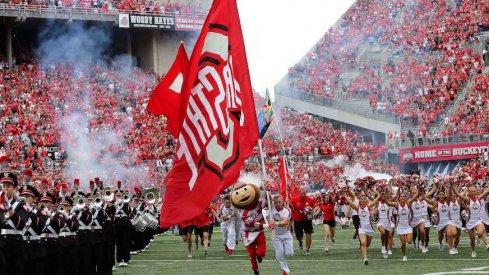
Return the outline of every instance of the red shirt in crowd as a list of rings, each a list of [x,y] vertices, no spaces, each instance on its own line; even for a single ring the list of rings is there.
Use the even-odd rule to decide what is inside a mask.
[[[300,211],[305,208],[309,206],[310,207],[314,207],[316,202],[315,202],[314,198],[306,196],[304,199],[299,195],[293,197],[290,201],[290,205],[292,208],[292,217],[294,220],[299,222],[304,221],[308,219],[307,216],[303,215]]]

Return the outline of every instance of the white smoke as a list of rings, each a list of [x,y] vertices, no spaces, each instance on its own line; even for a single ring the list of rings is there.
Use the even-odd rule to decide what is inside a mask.
[[[347,157],[343,155],[339,155],[341,156],[336,156],[332,159],[328,160],[322,163],[325,165],[325,166],[331,169],[335,167],[342,166],[340,167],[344,166],[347,160]]]
[[[66,98],[62,99],[63,108],[57,108],[58,126],[61,130],[61,145],[67,155],[66,165],[64,169],[66,180],[72,183],[74,178],[79,178],[82,189],[87,189],[89,180],[97,177],[104,182],[104,186],[115,186],[117,180],[122,180],[124,188],[129,188],[129,183],[147,186],[150,180],[148,166],[135,165],[135,157],[137,152],[128,149],[124,141],[124,136],[133,128],[132,121],[128,121],[116,132],[109,126],[97,123],[95,127],[92,122],[102,115],[95,107],[96,98],[91,90],[92,85],[105,85],[103,89],[114,89],[107,76],[94,73],[95,65],[105,68],[109,66],[104,61],[106,57],[105,53],[110,45],[111,39],[110,33],[100,25],[89,27],[82,23],[75,23],[67,25],[50,24],[41,32],[39,37],[40,45],[36,52],[41,62],[45,67],[54,68],[60,65],[67,65],[73,68],[73,74],[67,86],[73,89],[66,93]],[[119,76],[131,77],[131,56],[120,56],[112,59],[112,68],[117,68]],[[116,93],[121,97],[126,91],[121,88]],[[132,112],[130,108],[126,108],[126,112]],[[96,84],[89,83],[94,79]],[[126,107],[131,106],[128,102]],[[128,118],[133,116],[129,113]],[[119,79],[115,81],[124,81]],[[114,116],[118,115],[117,111]],[[121,115],[123,111],[119,111]]]
[[[362,178],[368,176],[372,176],[375,180],[379,180],[383,179],[388,180],[392,179],[392,176],[385,174],[374,172],[368,171],[358,163],[357,163],[352,166],[345,166],[344,170],[344,174],[349,176],[354,180],[358,178]]]

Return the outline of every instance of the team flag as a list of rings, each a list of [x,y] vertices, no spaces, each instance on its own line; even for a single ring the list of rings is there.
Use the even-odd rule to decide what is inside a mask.
[[[160,219],[162,227],[167,227],[193,218],[203,212],[218,194],[236,182],[241,171],[244,167],[244,160],[253,154],[253,149],[259,138],[258,126],[245,49],[237,7],[236,0],[214,0],[192,54],[182,88],[179,115],[179,134],[174,164],[165,180],[166,190]]]
[[[183,43],[180,43],[180,46],[174,61],[168,72],[153,92],[147,106],[147,111],[155,116],[164,115],[167,119],[167,130],[176,138],[178,137],[179,129],[179,110],[181,90],[182,86],[189,62]]]
[[[270,95],[268,89],[266,89],[266,92],[263,105],[259,112],[258,117],[258,126],[260,133],[260,138],[264,137],[270,125],[275,117],[274,114],[272,106],[271,101]]]

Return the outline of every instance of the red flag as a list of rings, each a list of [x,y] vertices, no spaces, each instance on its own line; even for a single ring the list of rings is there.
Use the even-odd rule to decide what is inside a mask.
[[[286,199],[288,195],[288,190],[287,181],[289,178],[285,164],[285,159],[282,157],[279,158],[280,163],[279,168],[279,175],[281,180],[281,184],[279,189],[280,191],[280,193],[284,199]]]
[[[179,114],[181,90],[185,74],[186,74],[189,61],[183,43],[181,43],[177,54],[173,63],[168,72],[153,92],[150,100],[147,106],[147,111],[157,116],[164,115],[167,119],[167,130],[176,138],[178,137],[179,129],[179,119],[178,114]]]
[[[162,227],[167,227],[193,218],[202,212],[217,195],[235,182],[244,166],[244,160],[251,155],[259,137],[256,115],[246,55],[237,8],[236,0],[215,0],[209,12],[193,51],[182,88],[179,117],[181,128],[178,138],[177,155],[174,164],[165,180],[166,190],[160,219]]]

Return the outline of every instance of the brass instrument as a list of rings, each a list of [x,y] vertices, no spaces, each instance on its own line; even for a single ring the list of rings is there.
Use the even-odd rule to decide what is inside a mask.
[[[42,210],[46,210],[46,209],[48,210],[50,209],[47,209],[47,205],[45,203],[41,202],[39,203],[38,204],[38,209],[42,211]]]
[[[125,203],[129,203],[131,199],[129,194],[128,192],[124,192],[123,197],[123,202]]]
[[[102,207],[103,201],[104,201],[102,197],[103,196],[98,195],[94,195],[92,199],[93,202],[95,207],[98,208]]]
[[[149,204],[153,204],[157,202],[159,199],[159,191],[155,188],[149,188],[142,191],[142,196],[145,202]]]
[[[77,207],[79,208],[83,208],[85,205],[85,199],[82,195],[78,195],[73,198],[75,202]]]
[[[114,197],[114,192],[111,191],[110,187],[106,187],[105,189],[104,187],[102,194],[103,194],[103,198],[106,202],[113,201]]]
[[[66,210],[65,206],[63,205],[59,205],[57,209],[58,212],[65,212]]]

